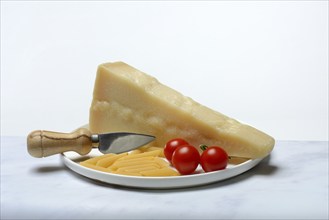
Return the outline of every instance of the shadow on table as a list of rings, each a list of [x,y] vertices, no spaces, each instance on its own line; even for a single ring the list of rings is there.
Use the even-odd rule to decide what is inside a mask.
[[[48,166],[38,167],[34,169],[33,168],[33,172],[41,174],[50,173],[57,172],[61,171],[66,170],[66,166],[65,168],[63,165],[60,165],[56,166]]]

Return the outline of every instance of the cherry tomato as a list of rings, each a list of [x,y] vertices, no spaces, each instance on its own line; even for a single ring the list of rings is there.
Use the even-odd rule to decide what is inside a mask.
[[[188,145],[188,142],[183,139],[179,138],[175,138],[177,139],[173,139],[167,142],[164,148],[164,154],[167,159],[167,160],[171,162],[173,153],[176,149],[177,147],[181,146]]]
[[[172,163],[177,170],[182,174],[189,174],[193,173],[199,164],[200,160],[200,155],[197,149],[194,147],[190,145],[187,145],[183,146],[177,147],[172,156]]]
[[[200,158],[200,162],[202,167],[205,172],[209,172],[214,171],[225,169],[228,163],[228,156],[226,152],[221,148],[217,146],[213,146],[211,147],[207,147],[202,153]]]

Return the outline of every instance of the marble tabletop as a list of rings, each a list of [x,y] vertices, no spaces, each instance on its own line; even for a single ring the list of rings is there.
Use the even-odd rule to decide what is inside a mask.
[[[59,155],[41,159],[33,158],[27,153],[25,137],[11,137],[1,136],[1,219],[328,219],[328,142],[306,141],[277,141],[274,151],[258,165],[252,169],[236,177],[212,184],[189,188],[157,190],[129,188],[102,183],[91,180],[73,172],[64,165]]]

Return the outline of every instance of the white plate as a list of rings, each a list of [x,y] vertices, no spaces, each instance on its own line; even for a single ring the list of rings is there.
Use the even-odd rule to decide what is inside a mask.
[[[177,188],[188,187],[202,185],[211,183],[227,179],[238,175],[252,168],[258,164],[263,158],[251,160],[247,160],[241,163],[237,164],[228,164],[228,167],[224,170],[206,173],[202,172],[200,165],[196,170],[196,174],[168,177],[150,177],[130,176],[107,173],[88,168],[83,166],[78,163],[90,157],[98,156],[102,154],[97,149],[93,149],[87,156],[82,156],[74,152],[67,152],[62,154],[62,158],[65,165],[72,170],[77,173],[83,176],[99,181],[110,184],[125,186],[129,187],[162,189]]]

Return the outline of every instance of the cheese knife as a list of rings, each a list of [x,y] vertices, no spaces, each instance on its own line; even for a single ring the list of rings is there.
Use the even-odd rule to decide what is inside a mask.
[[[82,155],[86,155],[91,151],[93,147],[98,147],[99,151],[105,154],[112,153],[120,153],[129,151],[138,148],[151,142],[156,138],[150,135],[125,132],[121,132],[98,134],[92,134],[87,128],[80,128],[71,133],[62,133],[50,131],[37,130],[30,133],[27,138],[27,146],[29,154],[34,157],[41,158],[68,151],[74,151]]]

